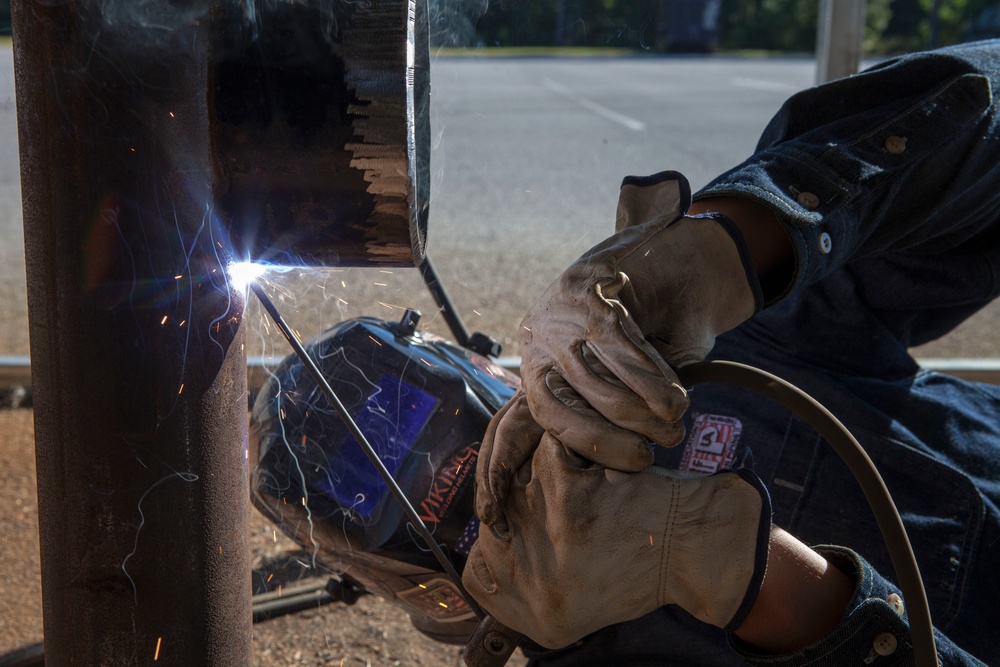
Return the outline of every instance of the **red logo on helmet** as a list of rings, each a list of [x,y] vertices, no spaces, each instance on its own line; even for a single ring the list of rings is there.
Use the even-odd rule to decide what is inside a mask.
[[[463,488],[469,476],[474,470],[478,452],[473,446],[468,446],[455,453],[437,472],[432,485],[426,498],[420,502],[421,517],[424,521],[438,523],[446,516],[450,507]]]

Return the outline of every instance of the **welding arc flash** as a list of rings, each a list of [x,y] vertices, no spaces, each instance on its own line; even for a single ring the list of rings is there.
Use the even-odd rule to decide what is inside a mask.
[[[234,262],[228,265],[227,271],[235,289],[242,290],[246,289],[252,281],[261,276],[267,270],[265,265],[252,262]]]

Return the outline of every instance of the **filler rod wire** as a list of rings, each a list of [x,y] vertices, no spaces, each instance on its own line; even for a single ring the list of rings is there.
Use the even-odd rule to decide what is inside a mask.
[[[463,586],[461,577],[430,532],[421,518],[391,475],[372,446],[358,426],[316,364],[287,324],[271,300],[257,281],[251,281],[250,286],[262,305],[333,406],[383,480],[391,491],[413,525],[453,582],[465,601],[480,620],[485,614],[479,605],[468,593]]]

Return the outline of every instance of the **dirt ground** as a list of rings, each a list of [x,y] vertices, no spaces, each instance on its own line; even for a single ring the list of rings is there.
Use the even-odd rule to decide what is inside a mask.
[[[395,607],[373,596],[364,596],[353,606],[334,604],[255,625],[253,636],[253,664],[259,667],[282,667],[296,665],[323,667],[369,667],[423,665],[456,666],[463,664],[461,648],[435,642],[414,630],[407,616]],[[29,409],[0,410],[0,508],[0,557],[5,567],[5,576],[0,577],[0,655],[42,641],[42,621],[34,447],[32,413]],[[250,529],[255,565],[293,555],[297,552],[294,544],[282,538],[264,518],[255,512]],[[518,653],[508,665],[523,666],[525,661]]]

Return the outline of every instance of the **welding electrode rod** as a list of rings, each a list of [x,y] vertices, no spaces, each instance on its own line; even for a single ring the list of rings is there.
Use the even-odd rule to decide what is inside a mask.
[[[369,442],[304,347],[285,322],[272,301],[256,281],[251,281],[250,286],[271,318],[325,394],[391,491],[418,532],[456,586],[466,602],[480,620],[484,617],[484,613],[477,603],[467,592],[456,569],[437,543],[416,511],[387,469]]]
[[[422,277],[435,302],[441,310],[443,316],[457,343],[463,347],[467,347],[470,339],[470,334],[444,287],[440,281],[431,263],[429,256],[425,256],[424,260],[420,263],[419,269]]]

